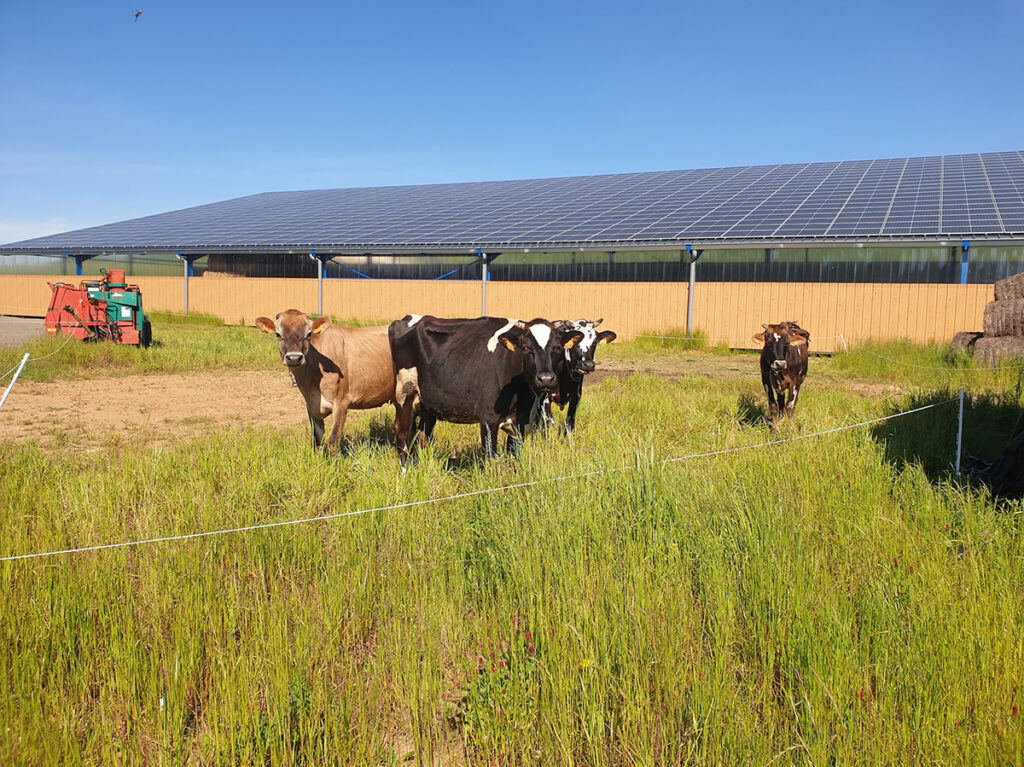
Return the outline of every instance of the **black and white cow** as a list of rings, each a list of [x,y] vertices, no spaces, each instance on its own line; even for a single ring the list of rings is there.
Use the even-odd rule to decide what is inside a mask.
[[[574,430],[577,410],[581,399],[584,376],[594,371],[596,366],[594,355],[597,345],[602,342],[610,343],[618,337],[613,331],[603,331],[599,332],[595,329],[603,322],[603,318],[593,322],[583,319],[572,321],[564,320],[554,323],[556,330],[565,336],[578,332],[584,336],[578,343],[563,346],[563,353],[553,362],[559,382],[558,389],[545,396],[544,408],[544,418],[549,423],[553,422],[552,411],[552,404],[557,404],[561,408],[568,407],[565,423],[566,434],[571,434]]]
[[[489,457],[496,450],[499,427],[509,431],[508,447],[514,451],[543,394],[556,390],[559,382],[552,361],[584,338],[581,332],[559,332],[546,320],[536,319],[528,323],[503,318],[445,319],[430,316],[408,315],[388,326],[396,383],[397,414],[394,428],[396,449],[404,467],[409,442],[415,435],[418,418],[424,437],[429,438],[438,420],[456,423],[479,423],[483,449]]]

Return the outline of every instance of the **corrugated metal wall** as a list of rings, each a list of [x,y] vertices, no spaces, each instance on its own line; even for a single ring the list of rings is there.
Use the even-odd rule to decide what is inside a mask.
[[[812,333],[814,350],[827,351],[840,347],[839,334],[849,342],[906,338],[916,342],[947,341],[959,330],[981,330],[984,306],[995,297],[992,285],[792,283],[697,283],[693,325],[706,333],[710,341],[740,348],[754,348],[751,336],[761,328],[761,323],[795,319]],[[686,326],[687,284],[675,283],[573,283],[488,282],[487,314],[522,318],[605,318],[605,326],[625,335],[646,333],[677,333]],[[480,283],[475,281],[375,280],[324,280],[324,313],[343,319],[385,323],[411,313],[472,317],[480,314]],[[226,322],[251,324],[256,317],[295,307],[313,313],[317,305],[317,280],[278,278],[207,278],[190,279],[190,310],[222,317]],[[43,316],[51,296],[46,280],[74,282],[74,277],[8,276],[0,278],[0,314]],[[138,277],[131,280],[142,288],[145,311],[182,312],[184,294],[182,277]]]

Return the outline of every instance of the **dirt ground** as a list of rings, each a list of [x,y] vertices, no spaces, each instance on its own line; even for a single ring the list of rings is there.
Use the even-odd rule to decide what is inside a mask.
[[[281,429],[307,425],[303,401],[286,370],[267,371],[208,371],[185,375],[171,374],[89,379],[40,383],[19,381],[0,414],[0,440],[27,441],[38,437],[44,444],[85,449],[115,432],[148,443],[169,443],[195,435],[248,426],[275,426]],[[676,355],[625,362],[612,360],[599,362],[599,369],[588,378],[589,383],[639,372],[675,381],[694,374],[719,379],[749,378],[758,382],[757,357]],[[867,384],[864,396],[893,395],[898,388]],[[350,412],[348,427],[354,427],[360,418],[370,418],[373,412]],[[849,382],[852,390],[861,388]]]

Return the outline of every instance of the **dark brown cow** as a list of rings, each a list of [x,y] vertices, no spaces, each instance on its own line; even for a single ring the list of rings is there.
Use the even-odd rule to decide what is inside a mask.
[[[312,321],[301,311],[291,309],[278,314],[274,321],[262,316],[254,324],[263,332],[276,334],[283,364],[288,367],[305,400],[313,436],[314,448],[319,447],[323,439],[325,417],[333,414],[332,430],[325,446],[332,452],[339,447],[348,410],[375,408],[394,401],[395,381],[386,327],[355,328],[335,326],[326,317]]]
[[[755,335],[754,340],[763,342],[760,360],[762,382],[769,400],[770,419],[774,423],[782,414],[793,417],[800,389],[807,373],[810,335],[794,321],[770,325],[763,323],[764,331]]]

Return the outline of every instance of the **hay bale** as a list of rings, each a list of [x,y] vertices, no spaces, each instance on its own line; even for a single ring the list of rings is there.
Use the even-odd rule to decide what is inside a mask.
[[[1007,299],[988,303],[984,311],[984,333],[986,337],[993,336],[1024,336],[1024,299]]]
[[[1022,273],[1008,277],[996,282],[994,287],[996,301],[1010,300],[1024,298],[1024,271]]]
[[[979,364],[994,365],[1005,359],[1024,359],[1024,337],[1010,336],[991,337],[987,336],[977,340],[974,345],[974,358]]]
[[[951,344],[953,351],[961,349],[970,349],[975,345],[976,341],[983,337],[983,333],[975,331],[963,331],[955,334]]]

